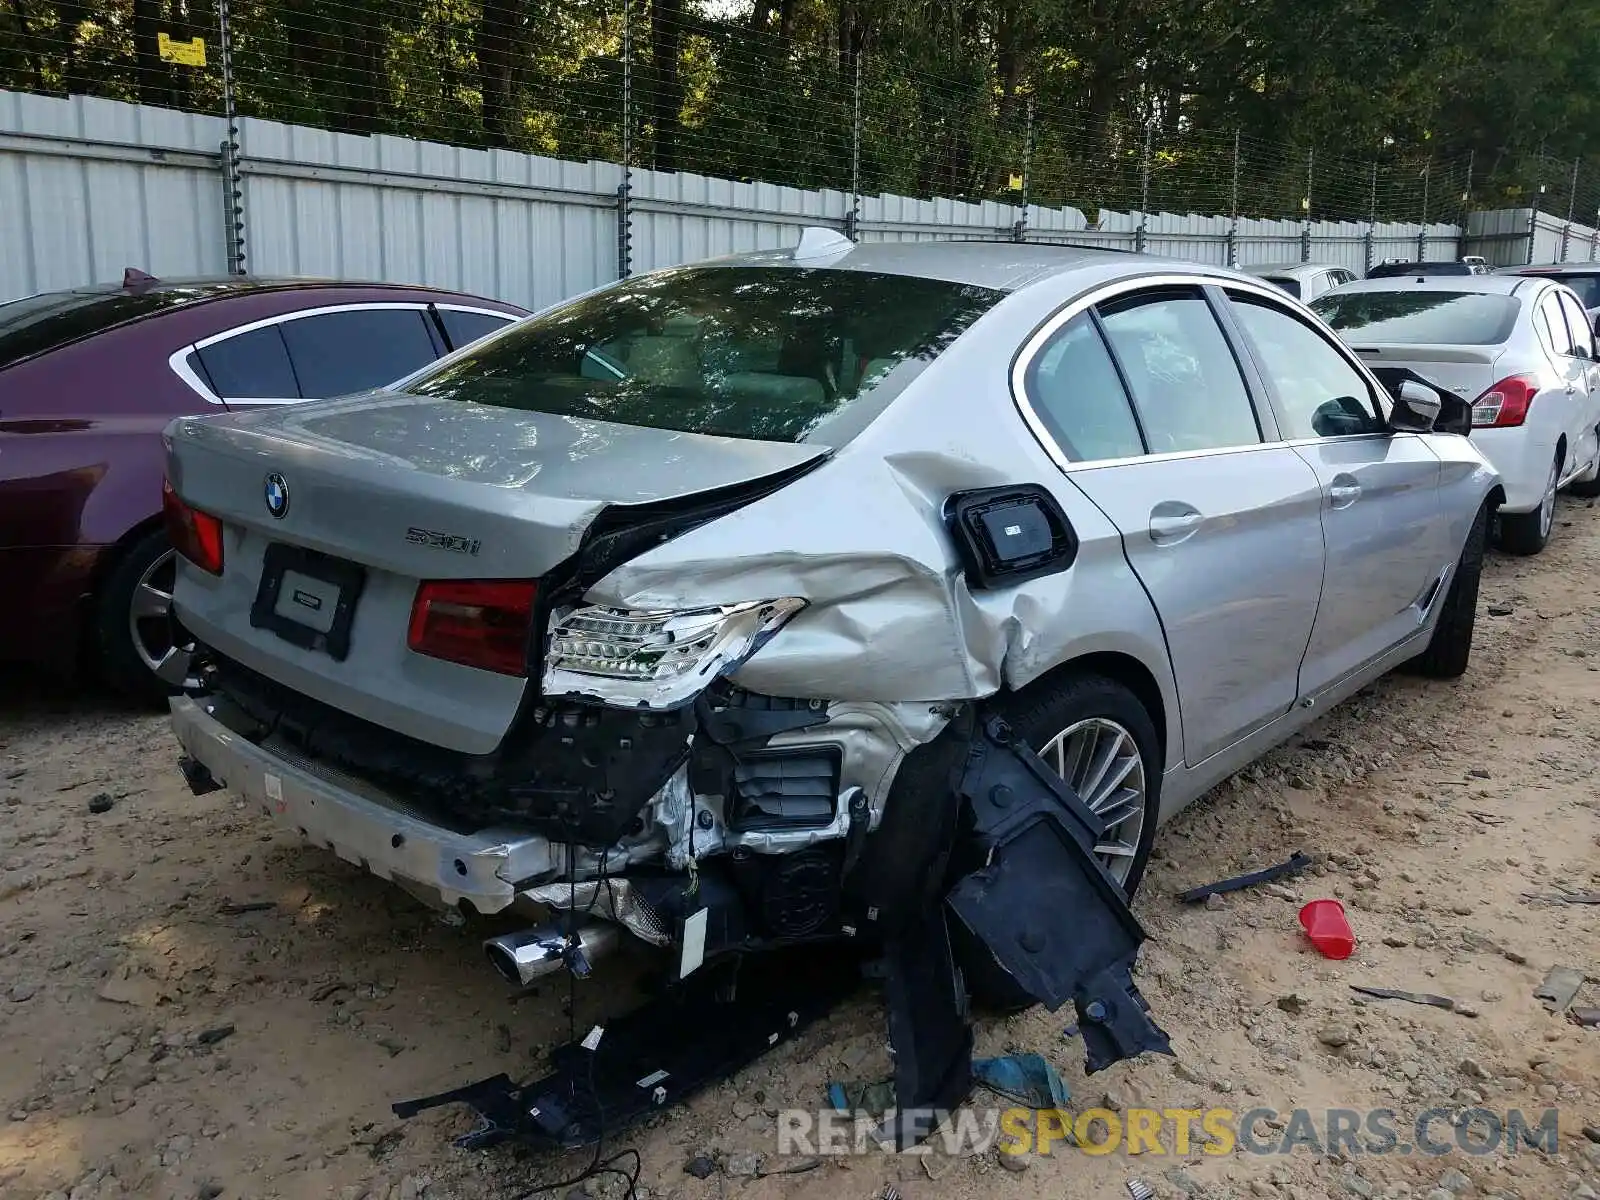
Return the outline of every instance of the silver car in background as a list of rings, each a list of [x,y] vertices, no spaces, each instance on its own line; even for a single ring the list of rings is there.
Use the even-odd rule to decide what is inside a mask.
[[[1577,294],[1555,278],[1496,274],[1465,277],[1410,277],[1356,282],[1318,299],[1312,306],[1371,367],[1409,370],[1472,404],[1472,439],[1500,472],[1506,497],[1499,515],[1499,544],[1512,553],[1528,555],[1542,551],[1553,529],[1556,492],[1564,486],[1585,497],[1600,494],[1600,368],[1592,324]]]
[[[210,690],[172,703],[191,774],[221,781],[306,837],[422,895],[492,913],[523,899],[585,913],[585,946],[605,947],[612,922],[694,961],[735,944],[740,950],[886,929],[892,911],[936,902],[950,772],[974,747],[973,716],[1002,715],[1104,825],[1093,852],[1124,893],[1138,885],[1159,823],[1376,676],[1405,663],[1442,678],[1468,667],[1487,515],[1504,500],[1496,474],[1465,436],[1466,406],[1412,383],[1391,394],[1317,318],[1279,289],[1239,272],[1138,255],[992,243],[856,244],[810,230],[795,250],[748,254],[633,277],[541,313],[382,392],[270,412],[175,423],[169,430],[172,521],[185,556],[175,604],[210,660]],[[516,957],[527,942],[500,946],[505,972],[525,979],[551,961]],[[669,915],[685,895],[713,909],[710,929]],[[1005,990],[981,961],[967,959],[975,994]]]
[[[1281,264],[1254,264],[1241,266],[1242,270],[1275,285],[1297,299],[1307,303],[1328,291],[1358,278],[1356,273],[1341,265],[1322,263],[1297,262]]]

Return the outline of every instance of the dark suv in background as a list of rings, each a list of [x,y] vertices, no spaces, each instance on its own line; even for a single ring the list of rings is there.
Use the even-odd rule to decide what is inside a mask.
[[[174,648],[186,638],[170,616],[174,558],[162,525],[163,427],[176,416],[299,402],[383,386],[526,314],[515,306],[459,293],[394,285],[234,277],[165,282],[130,269],[122,283],[41,294],[0,305],[0,659],[28,660],[68,672],[90,658],[117,689],[138,697],[160,697],[186,682],[173,676]]]

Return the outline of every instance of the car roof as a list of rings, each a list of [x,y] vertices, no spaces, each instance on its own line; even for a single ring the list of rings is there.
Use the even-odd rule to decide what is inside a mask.
[[[1279,275],[1293,277],[1318,273],[1333,270],[1350,270],[1338,263],[1293,262],[1278,264],[1243,264],[1239,269],[1246,273],[1258,276]]]
[[[1529,286],[1530,280],[1526,276],[1480,275],[1432,275],[1424,276],[1402,275],[1360,280],[1345,284],[1333,291],[1339,295],[1370,291],[1418,290],[1423,291],[1470,292],[1489,294],[1512,295],[1520,288]]]
[[[40,354],[52,352],[90,337],[207,303],[265,294],[307,294],[308,307],[316,306],[311,297],[320,292],[337,292],[353,303],[370,302],[375,295],[401,295],[420,298],[449,296],[478,301],[477,297],[447,289],[411,285],[288,277],[212,276],[161,280],[129,267],[122,282],[91,285],[31,295],[0,304],[0,368],[8,368]]]
[[[1497,268],[1495,273],[1504,274],[1536,275],[1553,276],[1579,274],[1587,275],[1600,274],[1600,262],[1574,263],[1533,264]]]
[[[807,230],[798,248],[737,254],[695,265],[700,266],[783,266],[853,270],[930,279],[1011,292],[1068,274],[1081,274],[1098,281],[1165,273],[1249,279],[1243,272],[1181,259],[1058,243],[1023,243],[1007,241],[978,241],[874,242],[853,244],[833,230]],[[815,248],[808,248],[805,240],[817,234]]]

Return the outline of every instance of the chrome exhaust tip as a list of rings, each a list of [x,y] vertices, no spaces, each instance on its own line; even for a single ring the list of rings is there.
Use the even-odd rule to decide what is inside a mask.
[[[499,936],[485,941],[484,949],[489,962],[502,977],[514,985],[525,986],[540,978],[555,973],[570,963],[580,978],[588,974],[592,964],[615,949],[620,939],[617,926],[607,923],[591,923],[580,927],[571,934],[571,953],[567,929],[557,925],[548,925]]]

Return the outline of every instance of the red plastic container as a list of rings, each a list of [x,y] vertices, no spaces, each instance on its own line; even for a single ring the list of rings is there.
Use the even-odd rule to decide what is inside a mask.
[[[1356,943],[1341,902],[1335,899],[1318,899],[1308,903],[1299,911],[1299,920],[1311,942],[1327,958],[1339,960],[1346,959],[1353,953]]]

